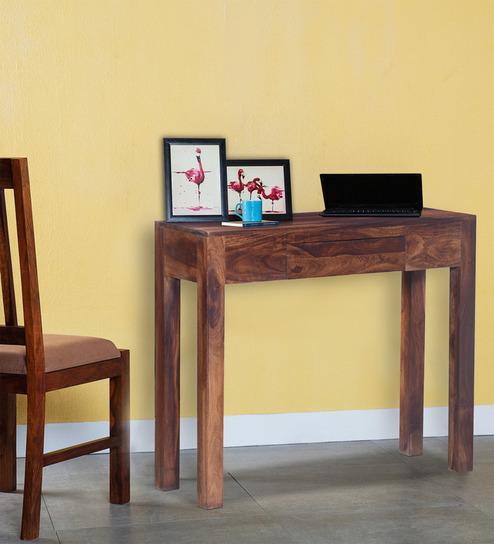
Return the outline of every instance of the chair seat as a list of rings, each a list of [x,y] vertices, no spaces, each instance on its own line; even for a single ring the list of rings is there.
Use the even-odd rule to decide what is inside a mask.
[[[103,361],[120,357],[120,352],[112,342],[106,339],[92,337],[80,336],[45,334],[44,338],[45,360],[45,371],[49,372]],[[15,374],[26,374],[26,346],[0,344],[0,373]]]

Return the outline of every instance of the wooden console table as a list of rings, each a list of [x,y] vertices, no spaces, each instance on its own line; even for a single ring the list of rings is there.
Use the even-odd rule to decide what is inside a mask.
[[[472,470],[473,448],[473,409],[476,217],[470,215],[426,208],[420,218],[323,218],[314,213],[295,214],[293,221],[271,228],[238,229],[211,223],[155,223],[156,253],[156,486],[164,491],[179,488],[179,413],[180,279],[197,282],[198,352],[197,376],[198,448],[198,501],[202,508],[217,508],[223,506],[224,322],[224,284],[394,271],[402,271],[400,431],[400,451],[406,455],[422,454],[423,417],[425,270],[431,268],[450,267],[450,360],[449,383],[449,468],[459,472]]]

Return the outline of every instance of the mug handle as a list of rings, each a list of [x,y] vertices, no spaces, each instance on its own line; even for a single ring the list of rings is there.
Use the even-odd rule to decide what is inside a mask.
[[[242,219],[242,204],[239,202],[235,207],[235,215],[236,215]]]

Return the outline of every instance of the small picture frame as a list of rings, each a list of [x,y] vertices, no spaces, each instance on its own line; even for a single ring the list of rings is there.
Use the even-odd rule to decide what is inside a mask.
[[[235,208],[239,202],[245,199],[251,200],[259,197],[263,203],[263,219],[270,220],[288,221],[292,219],[291,183],[289,159],[233,159],[227,161],[227,185],[228,219],[239,219],[235,214]]]
[[[171,222],[200,221],[220,221],[226,217],[226,204],[227,200],[226,185],[226,148],[225,139],[219,138],[164,138],[164,169],[166,221]]]

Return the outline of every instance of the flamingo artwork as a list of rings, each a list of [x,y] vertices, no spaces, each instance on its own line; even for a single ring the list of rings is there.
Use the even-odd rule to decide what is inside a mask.
[[[271,213],[274,213],[274,202],[280,200],[283,196],[283,189],[277,186],[272,187],[270,193],[267,194],[265,190],[266,186],[261,183],[258,192],[263,198],[267,200],[271,200]]]
[[[228,184],[229,189],[233,190],[239,194],[239,200],[241,203],[242,199],[242,193],[245,186],[244,182],[243,182],[245,178],[244,170],[243,169],[239,169],[237,174],[238,178],[238,179],[234,181],[230,181]]]
[[[245,186],[250,194],[250,201],[252,198],[252,193],[257,190],[258,190],[260,186],[259,181],[260,183],[260,179],[261,178],[257,177],[250,180],[252,181],[247,182]]]
[[[174,173],[184,174],[187,180],[197,185],[198,204],[198,208],[195,210],[201,209],[201,196],[200,185],[204,182],[205,178],[205,174],[209,172],[204,170],[201,159],[201,150],[198,146],[195,150],[198,168],[191,168],[185,171],[177,171]]]

